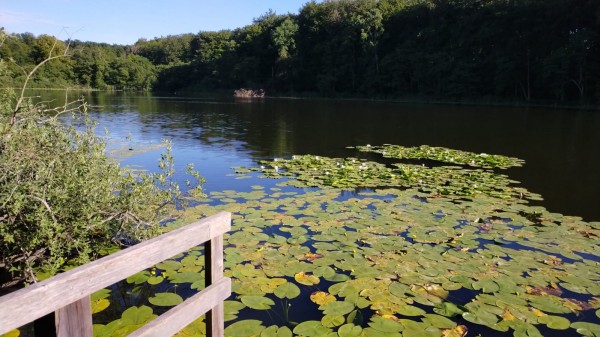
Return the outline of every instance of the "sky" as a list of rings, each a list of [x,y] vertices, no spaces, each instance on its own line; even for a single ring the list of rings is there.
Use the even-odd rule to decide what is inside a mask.
[[[261,16],[271,9],[278,14],[296,13],[308,0],[148,0],[0,0],[0,25],[9,33],[32,33],[37,36],[43,34],[53,35],[62,40],[73,39],[77,40],[129,45],[141,38],[151,39],[163,36],[238,28],[251,24],[253,19]]]

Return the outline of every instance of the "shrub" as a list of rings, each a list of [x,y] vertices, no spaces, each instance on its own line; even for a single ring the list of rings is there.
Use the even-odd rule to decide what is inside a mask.
[[[35,269],[40,267],[53,274],[57,272],[69,261],[79,264],[92,260],[105,248],[115,244],[122,245],[131,244],[155,235],[161,231],[161,222],[170,217],[175,209],[175,201],[183,196],[179,188],[172,178],[174,172],[170,146],[160,160],[161,173],[139,173],[123,167],[105,154],[105,142],[94,133],[94,123],[86,115],[86,103],[82,100],[69,103],[58,109],[48,109],[41,105],[35,105],[11,89],[3,88],[0,92],[0,271],[10,272],[11,276],[31,282],[36,280]],[[57,117],[62,114],[71,114],[70,123],[66,124]],[[7,71],[6,63],[0,60],[0,77]],[[198,183],[195,193],[201,193],[202,179],[195,173]]]

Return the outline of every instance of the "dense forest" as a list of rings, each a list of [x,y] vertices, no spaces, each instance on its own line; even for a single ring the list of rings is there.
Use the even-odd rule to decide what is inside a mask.
[[[270,11],[247,26],[233,30],[209,31],[156,38],[151,40],[141,39],[129,46],[76,41],[58,41],[47,35],[35,36],[28,33],[9,35],[0,48],[0,58],[9,63],[13,76],[0,79],[1,85],[16,85],[25,70],[51,54],[60,54],[68,48],[69,57],[53,60],[40,71],[32,86],[45,87],[79,86],[98,89],[149,90],[166,92],[228,90],[244,87],[265,89],[269,95],[304,95],[501,102],[526,102],[550,104],[598,105],[600,101],[600,0],[331,0],[320,3],[308,2],[295,14],[279,15]]]

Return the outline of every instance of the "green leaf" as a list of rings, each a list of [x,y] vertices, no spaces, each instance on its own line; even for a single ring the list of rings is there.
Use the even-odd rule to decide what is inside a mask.
[[[154,315],[152,309],[147,306],[134,307],[129,308],[124,311],[121,317],[123,322],[128,325],[139,325],[144,324],[149,321],[157,317],[157,315]]]
[[[404,330],[404,326],[400,323],[392,320],[381,317],[373,317],[369,323],[369,326],[378,331],[383,332],[399,332]]]
[[[441,315],[448,317],[452,317],[457,315],[461,315],[465,311],[463,310],[453,303],[449,302],[445,302],[440,305],[435,307],[433,311]]]
[[[156,285],[161,283],[164,279],[162,276],[152,276],[148,278],[147,282],[151,285]]]
[[[248,307],[253,309],[260,310],[266,310],[271,308],[271,306],[275,305],[274,301],[268,298],[263,296],[249,295],[245,295],[240,297],[241,302]]]
[[[354,311],[355,306],[354,304],[346,301],[334,301],[336,302],[331,302],[327,304],[320,306],[319,309],[322,310],[325,315],[344,315],[350,313],[353,309]]]
[[[585,336],[596,337],[600,337],[600,324],[593,323],[587,322],[576,322],[571,324],[571,328],[573,328],[577,330],[577,332]]]
[[[472,283],[472,285],[473,289],[477,290],[481,290],[486,293],[493,293],[498,291],[499,287],[497,283],[496,283],[492,280],[480,280],[482,281],[477,281]]]
[[[308,337],[323,337],[327,335],[333,331],[328,328],[324,327],[320,321],[306,321],[299,324],[293,329],[293,333],[298,335],[302,335]]]
[[[434,314],[426,314],[424,319],[422,320],[426,321],[436,328],[447,329],[451,329],[456,327],[457,323],[443,316]]]
[[[292,337],[293,335],[292,331],[287,327],[286,326],[280,327],[274,325],[269,327],[262,331],[260,337]]]
[[[463,318],[468,321],[473,323],[490,326],[496,324],[498,321],[498,317],[494,314],[483,311],[479,311],[475,312],[464,312],[462,315]]]
[[[226,327],[224,331],[225,335],[231,337],[245,337],[256,336],[260,335],[265,328],[262,324],[262,322],[257,320],[243,320],[234,323]]]
[[[281,285],[277,287],[274,291],[275,296],[282,299],[285,298],[291,299],[295,298],[299,296],[301,292],[299,287],[294,284],[290,282]]]
[[[137,285],[141,284],[146,282],[150,276],[150,273],[147,271],[142,271],[130,276],[126,279],[127,283],[133,283]]]
[[[339,328],[338,333],[339,337],[358,337],[362,333],[363,329],[359,326],[352,324],[347,324],[343,325]]]
[[[397,312],[402,315],[409,316],[421,316],[425,314],[425,310],[422,309],[418,307],[409,305],[402,305],[397,308]]]
[[[321,322],[323,326],[331,328],[334,327],[339,326],[345,323],[345,319],[344,316],[340,315],[326,315],[322,317]]]
[[[158,293],[148,299],[151,304],[158,306],[174,306],[179,304],[183,302],[183,301],[182,297],[177,294],[168,292],[169,293]]]
[[[563,317],[559,316],[546,315],[538,318],[538,322],[547,325],[549,328],[557,330],[564,330],[569,328],[571,324],[571,322],[567,319]]]

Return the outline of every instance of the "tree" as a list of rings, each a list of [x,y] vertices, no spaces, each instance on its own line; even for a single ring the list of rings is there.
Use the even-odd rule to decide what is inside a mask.
[[[163,173],[154,174],[136,173],[119,165],[105,154],[104,142],[94,132],[94,124],[85,114],[87,105],[81,100],[65,104],[61,107],[52,109],[33,103],[24,96],[25,89],[37,69],[54,59],[46,58],[27,74],[19,95],[9,88],[0,88],[0,206],[0,279],[8,276],[32,282],[36,280],[35,272],[41,269],[54,274],[68,263],[80,264],[95,258],[108,246],[132,244],[159,233],[162,229],[161,222],[172,215],[175,201],[182,196],[178,186],[171,178],[174,173],[169,147],[159,163]],[[61,122],[57,116],[70,113],[72,118],[82,129]],[[8,71],[5,60],[0,60],[0,78]],[[194,172],[199,184],[202,179]]]

